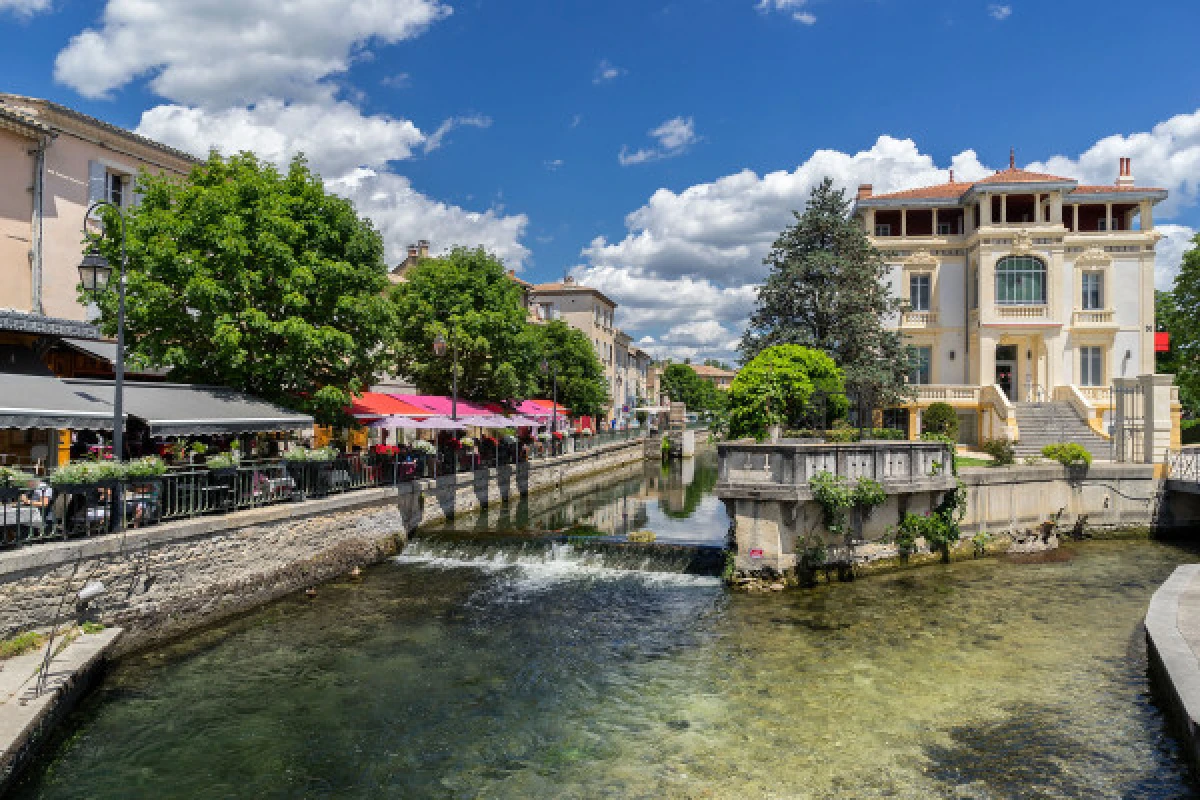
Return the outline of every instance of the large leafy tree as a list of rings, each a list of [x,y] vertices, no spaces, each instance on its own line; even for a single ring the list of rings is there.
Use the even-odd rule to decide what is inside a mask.
[[[576,414],[601,416],[609,406],[610,400],[603,366],[596,355],[593,345],[584,333],[560,320],[553,320],[541,325],[528,325],[524,343],[525,350],[535,358],[535,392],[539,397],[550,398],[556,376],[558,401]],[[544,359],[548,368],[544,374],[541,370],[540,363]]]
[[[351,393],[369,384],[386,358],[394,327],[392,312],[382,293],[388,284],[381,236],[346,200],[326,192],[321,181],[298,156],[284,174],[247,152],[226,159],[214,153],[181,181],[144,174],[138,181],[143,200],[127,215],[128,291],[126,323],[131,356],[136,362],[169,368],[173,379],[227,385],[315,415],[319,422],[339,421]],[[117,293],[109,292],[99,301],[102,329],[109,335],[116,333]],[[106,234],[95,243],[114,265],[121,253],[117,237]],[[106,211],[104,230],[110,235],[118,229],[114,213]]]
[[[408,376],[423,393],[450,394],[452,386],[452,350],[458,348],[458,391],[462,398],[484,401],[506,401],[527,398],[536,386],[541,354],[531,349],[521,288],[508,276],[501,261],[483,249],[455,248],[444,256],[423,261],[408,273],[406,281],[394,287],[392,297],[399,324],[397,366],[399,373]],[[439,356],[434,353],[434,341],[439,334],[447,343],[445,355]]]
[[[770,273],[758,292],[758,302],[740,346],[744,362],[752,359],[765,348],[782,344],[798,344],[828,352],[844,371],[848,390],[868,393],[880,403],[893,402],[907,394],[904,378],[911,366],[911,354],[898,332],[885,328],[884,321],[901,309],[901,300],[891,295],[887,280],[887,268],[879,252],[872,247],[860,225],[850,217],[850,205],[843,190],[835,189],[829,177],[813,189],[804,213],[795,213],[795,223],[781,233],[764,262]]]
[[[1195,411],[1200,403],[1200,233],[1192,241],[1192,248],[1185,253],[1171,293],[1156,293],[1156,315],[1159,328],[1171,333],[1171,349],[1157,365],[1158,371],[1174,373],[1181,390],[1181,401],[1185,408]]]
[[[689,410],[708,412],[718,412],[724,410],[727,405],[726,393],[700,377],[689,364],[669,364],[664,369],[661,381],[662,391],[675,402],[683,402]]]
[[[776,345],[764,349],[741,369],[731,385],[729,396],[729,432],[732,437],[751,437],[762,439],[771,425],[797,424],[807,418],[818,392],[822,395],[822,407],[828,418],[836,418],[845,414],[848,404],[844,395],[843,373],[831,358],[822,351],[797,345]],[[822,428],[827,420],[819,420],[816,424]]]

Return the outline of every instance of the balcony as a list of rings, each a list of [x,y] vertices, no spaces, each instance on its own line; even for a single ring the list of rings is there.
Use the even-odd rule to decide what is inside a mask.
[[[1011,321],[1043,321],[1048,320],[1050,316],[1048,305],[996,305],[994,311],[994,315],[997,320],[1002,322]]]
[[[979,402],[981,389],[979,386],[951,384],[923,384],[915,386],[917,403],[922,404],[937,402],[945,402],[953,404],[963,404],[974,405]]]
[[[902,328],[909,329],[923,329],[936,327],[938,323],[938,313],[931,311],[909,311],[902,313],[900,324]]]
[[[1072,321],[1072,326],[1078,328],[1089,328],[1093,329],[1116,328],[1114,310],[1090,310],[1074,311]]]

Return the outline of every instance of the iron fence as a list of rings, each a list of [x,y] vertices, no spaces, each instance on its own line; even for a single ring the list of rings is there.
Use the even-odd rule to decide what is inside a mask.
[[[244,461],[228,469],[210,469],[188,465],[172,468],[161,476],[79,485],[44,483],[35,488],[0,486],[0,549],[44,541],[90,536],[212,514],[228,513],[276,504],[317,498],[360,489],[393,486],[411,481],[548,459],[574,449],[590,450],[603,445],[635,438],[635,432],[620,431],[574,440],[503,442],[471,449],[442,448],[436,453],[346,454],[329,461],[298,461],[278,460]]]
[[[1200,447],[1185,447],[1179,450],[1169,452],[1167,458],[1168,478],[1176,480],[1200,482]]]

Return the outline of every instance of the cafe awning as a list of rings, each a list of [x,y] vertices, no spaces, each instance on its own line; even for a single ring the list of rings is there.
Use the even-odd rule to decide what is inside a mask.
[[[125,382],[123,396],[124,410],[129,415],[143,420],[148,426],[152,436],[160,437],[261,432],[310,429],[315,421],[311,416],[287,410],[258,398],[228,388],[187,384],[139,382]],[[113,381],[67,379],[62,382],[77,391],[85,392],[110,405],[113,400]]]
[[[428,417],[434,413],[429,410],[385,393],[364,392],[352,397],[352,401],[348,410],[351,415],[360,420],[369,420],[391,416],[416,417]]]
[[[113,426],[113,410],[109,405],[83,391],[70,386],[55,376],[43,362],[28,348],[16,345],[0,345],[0,428],[39,429],[111,430]]]

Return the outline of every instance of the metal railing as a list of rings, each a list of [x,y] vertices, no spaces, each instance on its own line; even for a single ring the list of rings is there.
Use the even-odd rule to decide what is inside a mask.
[[[160,476],[81,485],[42,484],[35,488],[0,486],[0,549],[45,541],[90,536],[212,514],[223,514],[281,503],[320,498],[360,489],[393,486],[416,480],[545,460],[572,451],[587,451],[611,443],[637,438],[641,432],[633,430],[551,441],[483,442],[474,448],[454,449],[442,446],[436,454],[406,453],[346,454],[329,461],[289,461],[285,459],[242,461],[236,468],[212,469],[188,465],[173,468]]]
[[[1200,447],[1185,447],[1178,450],[1167,452],[1167,467],[1168,477],[1173,480],[1200,482]]]

